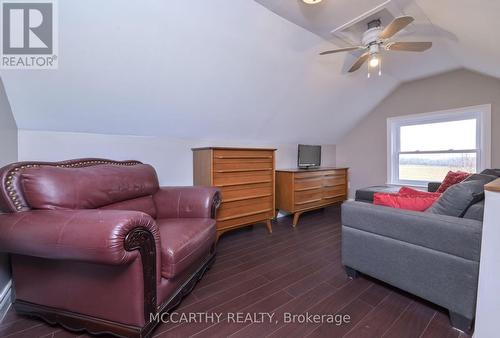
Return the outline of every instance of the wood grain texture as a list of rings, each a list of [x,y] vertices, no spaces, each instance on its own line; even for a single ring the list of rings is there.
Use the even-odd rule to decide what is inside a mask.
[[[289,169],[276,171],[276,208],[293,214],[293,220],[292,225],[296,226],[302,213],[338,203],[347,199],[347,168],[317,168],[313,169]]]
[[[261,222],[265,223],[269,232],[272,233],[272,225],[270,221],[275,215],[275,166],[274,149],[210,147],[193,149],[193,172],[195,185],[217,186],[221,191],[222,200],[217,215],[217,232],[219,236],[227,231]]]

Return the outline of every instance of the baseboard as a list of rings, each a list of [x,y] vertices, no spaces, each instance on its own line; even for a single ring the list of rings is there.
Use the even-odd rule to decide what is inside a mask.
[[[11,292],[12,282],[10,279],[9,281],[5,286],[0,294],[0,323],[2,322],[10,307],[12,303],[11,296]]]

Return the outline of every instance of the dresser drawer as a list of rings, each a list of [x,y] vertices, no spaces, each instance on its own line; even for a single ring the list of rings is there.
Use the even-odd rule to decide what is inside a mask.
[[[271,183],[273,180],[273,170],[266,170],[264,171],[238,172],[225,172],[219,173],[215,172],[213,178],[214,185],[218,187],[235,186],[240,185],[244,185],[256,183]]]
[[[245,200],[260,197],[273,196],[273,187],[271,182],[268,183],[262,183],[242,185],[228,186],[220,188],[221,194],[222,202],[230,202],[240,200]]]
[[[339,185],[337,186],[331,187],[323,189],[323,199],[329,200],[330,199],[338,197],[342,197],[346,195],[346,186],[344,185]]]
[[[240,217],[256,211],[268,211],[273,209],[273,200],[272,196],[266,196],[247,200],[243,200],[230,202],[223,202],[219,208],[217,212],[217,220],[224,220],[230,218]]]
[[[328,187],[332,187],[346,184],[346,176],[344,175],[329,175],[323,177],[323,186]]]
[[[316,177],[321,177],[325,175],[325,171],[311,171],[309,172],[306,171],[302,172],[298,172],[294,174],[296,180],[306,179],[310,179]]]
[[[323,196],[323,192],[321,188],[319,189],[303,191],[296,191],[294,194],[294,198],[295,196],[294,202],[295,206],[296,206],[312,202],[320,202]]]
[[[324,198],[323,201],[323,205],[327,205],[337,203],[342,202],[346,200],[345,195],[344,196],[334,197]]]
[[[316,199],[301,201],[303,202],[296,202],[295,205],[295,211],[299,211],[313,208],[320,207],[330,202],[325,202],[325,200],[321,198],[321,199],[316,198]]]
[[[213,169],[215,173],[232,172],[252,171],[265,170],[273,170],[273,163],[272,159],[246,159],[242,160],[236,159],[214,159]]]
[[[297,191],[302,191],[315,189],[320,188],[323,186],[323,177],[321,176],[314,176],[312,177],[303,178],[297,179],[297,177],[294,181],[294,190]]]
[[[213,155],[215,160],[226,159],[237,159],[241,160],[252,159],[265,159],[272,160],[274,151],[270,150],[245,150],[219,149],[215,149]]]
[[[227,229],[236,228],[241,226],[264,221],[274,218],[273,210],[256,210],[247,215],[239,217],[233,217],[235,218],[230,217],[221,220],[217,220],[217,225],[216,223],[217,230],[222,230]]]
[[[323,171],[323,175],[327,177],[332,176],[341,176],[345,177],[346,173],[346,171],[344,170],[338,169],[335,169],[331,170]]]

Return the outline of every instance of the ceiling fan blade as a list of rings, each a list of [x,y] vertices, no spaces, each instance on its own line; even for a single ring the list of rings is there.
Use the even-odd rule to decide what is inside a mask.
[[[359,46],[355,47],[351,47],[343,48],[332,50],[322,52],[318,55],[324,55],[336,53],[341,52],[352,51],[362,49],[364,49],[364,47],[360,47]]]
[[[386,49],[388,50],[395,51],[403,51],[418,52],[422,52],[431,48],[432,44],[432,42],[395,42],[387,45]]]
[[[410,16],[403,16],[395,18],[386,28],[385,26],[384,30],[379,34],[379,39],[387,39],[391,37],[414,21],[414,18]]]
[[[351,67],[348,72],[350,73],[355,71],[359,69],[363,64],[365,62],[366,62],[369,57],[370,53],[368,52],[366,52],[357,59],[356,61]]]

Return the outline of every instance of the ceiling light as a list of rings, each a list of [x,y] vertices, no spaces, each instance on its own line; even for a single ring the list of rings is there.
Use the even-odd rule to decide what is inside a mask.
[[[374,68],[378,66],[380,62],[380,60],[376,54],[375,54],[371,56],[369,63],[370,67]]]
[[[321,2],[323,0],[302,0],[304,3],[309,4],[316,4]]]

